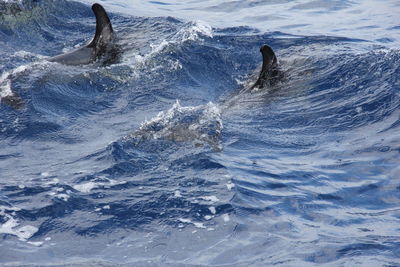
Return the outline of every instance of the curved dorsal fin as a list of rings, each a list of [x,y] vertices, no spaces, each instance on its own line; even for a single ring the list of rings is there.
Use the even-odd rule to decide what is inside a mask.
[[[280,72],[277,67],[278,66],[277,61],[276,55],[275,54],[271,47],[267,45],[263,45],[262,47],[261,45],[260,51],[262,54],[263,60],[262,67],[260,72],[259,77],[256,82],[251,88],[256,88],[254,87],[262,88],[267,85],[271,85],[274,84],[279,77],[280,76]]]
[[[101,45],[111,41],[113,37],[113,31],[111,23],[109,18],[105,10],[100,4],[96,3],[92,5],[92,9],[96,17],[96,30],[95,35],[93,39],[89,44],[88,47],[95,47],[99,44]]]
[[[261,72],[267,71],[270,68],[277,64],[277,59],[274,52],[271,47],[267,45],[263,45],[260,49],[260,51],[262,54],[263,59],[263,63]]]

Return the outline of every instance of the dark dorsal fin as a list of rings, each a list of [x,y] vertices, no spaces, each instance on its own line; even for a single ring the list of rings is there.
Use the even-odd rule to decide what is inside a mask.
[[[111,41],[113,37],[113,31],[111,23],[109,18],[105,10],[100,4],[96,3],[92,5],[92,9],[96,17],[96,31],[95,35],[93,39],[88,46],[89,47],[95,47],[103,45]]]
[[[277,59],[274,52],[271,47],[267,45],[263,45],[260,49],[261,54],[262,52],[263,59],[263,63],[261,72],[263,72],[269,69],[277,64]]]
[[[258,80],[256,82],[251,88],[262,88],[266,86],[266,85],[270,85],[274,84],[279,77],[280,76],[280,72],[278,69],[277,59],[274,52],[271,47],[267,45],[263,45],[262,47],[261,45],[260,52],[262,53],[263,61],[262,67],[259,76]]]

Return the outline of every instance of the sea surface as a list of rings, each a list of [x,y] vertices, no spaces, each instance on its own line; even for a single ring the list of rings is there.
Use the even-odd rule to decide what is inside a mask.
[[[75,1],[55,0],[0,0],[0,266],[400,266],[400,2],[396,0],[257,0],[247,1],[207,0],[135,1],[109,0],[99,1],[109,13],[123,55],[117,63],[105,66],[99,62],[83,66],[67,66],[46,61],[47,57],[69,51],[90,41],[95,31],[95,19],[88,0]],[[268,43],[274,50],[284,76],[277,84],[258,90],[251,90],[261,67],[260,47]]]

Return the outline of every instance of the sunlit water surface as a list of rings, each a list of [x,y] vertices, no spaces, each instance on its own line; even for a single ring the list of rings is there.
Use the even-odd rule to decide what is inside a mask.
[[[400,50],[400,1],[322,1],[129,1],[100,1],[110,14],[123,54],[120,62],[109,66],[97,64],[74,67],[47,62],[44,58],[70,50],[87,42],[93,36],[95,24],[89,1],[74,2],[61,0],[2,1],[0,6],[0,111],[0,265],[25,266],[271,266],[400,266],[400,259]],[[275,51],[285,76],[276,86],[256,91],[248,89],[257,76],[261,62],[259,47],[268,43]],[[18,109],[10,107],[4,99],[18,95],[21,101]]]

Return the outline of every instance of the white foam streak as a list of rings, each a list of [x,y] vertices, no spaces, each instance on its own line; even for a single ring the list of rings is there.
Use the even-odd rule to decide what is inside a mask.
[[[182,107],[178,100],[172,107],[172,108],[166,111],[161,112],[155,117],[153,119],[144,121],[138,130],[125,138],[138,138],[144,140],[152,140],[162,139],[171,140],[177,142],[191,142],[201,146],[207,144],[219,151],[223,149],[220,143],[220,136],[223,128],[221,116],[221,111],[219,107],[211,102],[205,105]]]
[[[167,49],[170,45],[175,47],[187,41],[195,41],[201,39],[201,36],[205,36],[211,38],[213,37],[213,30],[211,26],[203,22],[199,21],[194,21],[196,22],[191,22],[187,24],[181,29],[176,33],[166,40],[164,40],[160,43],[156,44],[150,44],[151,50],[149,53],[143,56],[141,55],[134,55],[135,63],[144,64],[159,54],[165,49]],[[179,61],[170,62],[173,69],[178,69],[182,67]]]
[[[86,183],[74,185],[73,186],[74,189],[83,193],[87,193],[91,192],[91,190],[102,187],[110,187],[116,185],[125,184],[126,182],[127,181],[123,181],[119,182],[111,179],[106,178],[102,178],[102,181],[91,181]]]
[[[0,103],[2,98],[12,96],[14,95],[11,88],[11,79],[16,76],[32,68],[35,64],[30,63],[28,64],[19,66],[9,71],[4,72],[0,77]],[[23,52],[18,52],[22,55],[19,56],[23,56]]]
[[[22,241],[25,241],[32,237],[38,230],[38,228],[34,226],[28,225],[23,226],[18,228],[19,224],[18,220],[13,217],[9,214],[6,212],[12,211],[14,212],[20,210],[19,208],[14,208],[10,207],[0,206],[0,216],[6,218],[6,222],[0,225],[0,234],[8,234],[16,236]]]
[[[11,81],[10,77],[14,75],[16,75],[23,72],[28,69],[29,65],[22,65],[10,71],[4,72],[0,77],[0,100],[4,97],[11,96],[14,94],[13,93],[11,89]]]
[[[140,129],[142,130],[148,126],[155,123],[160,123],[167,124],[178,114],[182,114],[189,113],[192,111],[198,111],[204,109],[204,117],[199,120],[200,123],[204,122],[209,118],[219,117],[221,113],[219,107],[211,102],[205,105],[195,106],[191,106],[185,107],[181,106],[179,100],[176,101],[172,108],[166,111],[162,111],[158,113],[156,117],[150,120],[146,120],[146,121],[142,123]],[[190,126],[196,128],[199,126],[194,125]]]
[[[213,31],[211,26],[203,22],[199,21],[193,21],[195,22],[191,22],[188,26],[183,28],[177,32],[177,33],[173,39],[175,39],[181,42],[184,42],[188,40],[194,41],[199,39],[201,35],[211,38],[213,37]]]
[[[186,224],[192,224],[197,228],[205,229],[206,228],[203,223],[197,222],[193,222],[189,219],[179,218],[179,221]]]

